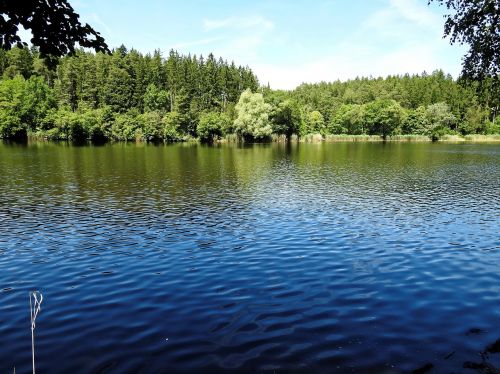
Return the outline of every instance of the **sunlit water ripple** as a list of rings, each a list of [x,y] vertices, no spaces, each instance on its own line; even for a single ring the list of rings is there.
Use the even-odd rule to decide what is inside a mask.
[[[28,373],[32,367],[28,290],[39,289],[45,295],[36,329],[36,360],[39,373],[210,372],[359,372],[408,372],[432,363],[436,372],[462,372],[467,361],[500,367],[499,354],[480,357],[486,346],[500,337],[500,239],[499,235],[500,177],[500,145],[392,144],[323,144],[232,146],[209,147],[197,145],[152,146],[119,144],[96,147],[46,143],[0,144],[0,373]]]

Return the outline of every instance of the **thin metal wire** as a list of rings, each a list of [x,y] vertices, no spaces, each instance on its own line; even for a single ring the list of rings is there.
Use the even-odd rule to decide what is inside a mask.
[[[43,300],[43,295],[38,291],[30,291],[29,296],[30,294],[30,310],[31,324],[32,346],[32,362],[33,374],[35,374],[35,363],[34,342],[34,331],[36,326],[35,322],[37,316],[41,309],[41,304]]]

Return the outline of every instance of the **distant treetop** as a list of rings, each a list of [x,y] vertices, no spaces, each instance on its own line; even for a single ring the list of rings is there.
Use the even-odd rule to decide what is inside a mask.
[[[16,45],[20,47],[27,46],[26,42],[22,41],[18,34],[20,25],[25,29],[31,31],[32,35],[31,43],[38,48],[41,54],[45,56],[61,56],[69,53],[73,53],[78,46],[94,49],[96,51],[109,52],[109,49],[102,36],[89,25],[81,23],[77,14],[67,0],[1,0],[0,5],[0,48],[9,49]]]

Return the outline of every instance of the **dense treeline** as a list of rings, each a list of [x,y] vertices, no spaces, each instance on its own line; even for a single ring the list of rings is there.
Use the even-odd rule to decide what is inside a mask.
[[[196,129],[200,118],[209,113],[231,113],[242,91],[246,89],[258,90],[258,81],[250,69],[216,58],[211,53],[207,58],[192,56],[183,56],[172,50],[165,59],[158,50],[152,55],[144,55],[134,50],[129,51],[123,46],[108,54],[79,51],[73,56],[67,56],[59,59],[56,69],[49,69],[35,50],[14,48],[7,52],[0,50],[0,137],[24,136],[29,133],[55,139],[105,139],[128,140],[141,138],[146,140],[159,139],[173,140],[196,135]]]
[[[297,126],[297,132],[302,135],[311,133],[330,134],[366,134],[386,136],[390,135],[409,134],[427,135],[434,139],[446,134],[487,134],[499,132],[499,118],[495,115],[498,110],[499,98],[488,95],[488,90],[483,90],[480,96],[476,87],[470,86],[465,87],[441,71],[436,71],[431,74],[392,76],[385,78],[363,78],[340,82],[312,84],[304,84],[291,92],[265,90],[266,100],[278,107],[288,101],[289,111],[294,112],[296,117],[301,118]],[[483,82],[484,88],[488,82]]]
[[[257,78],[249,68],[231,64],[210,54],[207,58],[180,55],[173,50],[164,58],[159,51],[145,55],[122,46],[109,54],[78,51],[76,55],[59,58],[56,68],[49,68],[36,50],[14,48],[8,52],[0,51],[0,137],[24,137],[29,134],[52,139],[95,140],[162,140],[173,141],[196,137],[207,142],[232,133],[243,139],[268,139],[274,134],[289,137],[294,134],[304,137],[310,134],[364,134],[386,136],[398,134],[420,134],[435,139],[445,134],[487,134],[499,132],[498,98],[488,94],[487,82],[483,82],[481,94],[473,87],[465,87],[440,71],[429,74],[356,79],[345,82],[303,84],[293,91],[278,91],[259,86]]]

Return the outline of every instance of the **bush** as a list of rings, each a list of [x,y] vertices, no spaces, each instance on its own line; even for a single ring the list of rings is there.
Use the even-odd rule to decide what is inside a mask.
[[[393,100],[384,99],[380,99],[370,103],[365,106],[364,118],[369,128],[369,133],[373,135],[379,135],[385,138],[386,137],[392,135],[396,130],[404,122],[405,113],[400,104]]]
[[[205,113],[201,115],[197,128],[197,134],[201,141],[206,142],[211,142],[225,134],[225,130],[230,126],[230,121],[228,116],[222,113],[216,113],[212,112],[210,113]]]
[[[20,75],[12,79],[0,81],[0,137],[5,138],[12,138],[25,137],[27,133],[27,129],[26,124],[23,120],[23,110],[25,99],[25,80]]]
[[[42,77],[31,76],[25,83],[25,93],[21,110],[23,122],[26,123],[28,129],[32,131],[36,131],[50,111],[56,109],[56,103],[53,91],[45,82]]]
[[[150,111],[152,112],[147,112],[141,115],[139,119],[142,125],[142,133],[143,139],[149,141],[153,141],[163,139],[163,128],[162,117],[158,111]]]
[[[488,111],[484,109],[475,107],[472,107],[467,109],[463,122],[462,122],[457,126],[457,130],[463,135],[472,134],[485,134],[487,130],[488,122]]]
[[[427,120],[426,128],[424,132],[427,135],[433,140],[437,140],[446,134],[450,133],[452,128],[456,123],[456,118],[451,112],[448,105],[444,102],[433,104],[428,106],[425,112]]]
[[[138,120],[138,116],[134,113],[128,112],[130,113],[122,113],[116,114],[114,123],[111,127],[111,134],[113,139],[126,141],[129,140],[135,140],[142,132],[140,121]]]
[[[485,134],[500,134],[500,116],[497,116],[494,121],[487,121],[486,123],[485,130]]]
[[[181,122],[181,116],[176,112],[169,112],[163,117],[162,121],[163,139],[166,141],[175,141],[180,139],[179,129]]]
[[[319,134],[324,135],[326,131],[325,123],[323,115],[318,111],[312,111],[307,114],[305,122],[305,127],[307,134]]]
[[[241,94],[238,103],[235,108],[237,116],[234,122],[235,131],[240,136],[246,138],[261,139],[268,138],[272,132],[272,128],[269,119],[270,110],[271,108],[269,104],[265,103],[262,94],[258,93],[253,93],[248,89]]]
[[[6,111],[0,111],[0,138],[19,138],[26,137],[26,128],[23,124],[22,126],[19,116],[14,115]]]
[[[56,112],[55,118],[55,124],[58,130],[59,138],[78,141],[79,140],[85,140],[89,137],[86,129],[84,125],[84,121],[81,115],[66,109],[61,109]]]
[[[328,126],[328,132],[331,134],[348,134],[359,135],[364,133],[365,129],[364,106],[358,105],[345,104],[339,107],[335,113]]]
[[[166,111],[169,104],[170,97],[167,91],[159,89],[155,84],[149,84],[146,89],[144,96],[144,108],[146,112],[153,111],[162,111],[162,112]]]
[[[402,129],[402,134],[418,134],[422,135],[425,134],[427,126],[428,128],[428,123],[425,108],[421,106],[416,109],[409,111],[406,117],[403,121],[401,131]]]
[[[286,135],[287,138],[290,138],[292,134],[296,134],[299,132],[299,128],[301,120],[300,116],[300,112],[296,103],[289,100],[285,100],[273,106],[270,115],[270,121],[272,125],[272,133],[280,135]]]
[[[55,102],[52,89],[44,82],[43,78],[33,76],[27,80],[19,75],[11,79],[7,79],[0,81],[0,137],[11,138],[26,137],[28,130],[34,132],[38,130],[42,127],[53,126],[53,117],[55,110]],[[45,119],[50,116],[49,120]]]

